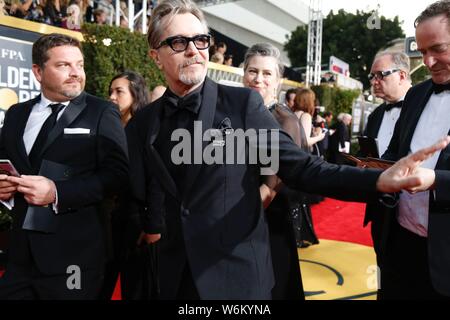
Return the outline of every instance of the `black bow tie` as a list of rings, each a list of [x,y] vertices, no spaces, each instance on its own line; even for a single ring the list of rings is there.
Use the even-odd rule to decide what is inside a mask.
[[[200,92],[194,92],[182,98],[173,95],[175,94],[168,93],[165,97],[166,104],[165,105],[165,115],[169,117],[171,116],[180,110],[185,109],[197,115],[200,108],[201,102],[201,97],[202,97]]]
[[[446,90],[450,90],[450,83],[444,84],[437,84],[433,82],[433,90],[435,94],[438,94]]]
[[[401,108],[403,104],[403,100],[392,104],[386,104],[385,109],[385,111],[389,111],[393,109],[394,108]]]

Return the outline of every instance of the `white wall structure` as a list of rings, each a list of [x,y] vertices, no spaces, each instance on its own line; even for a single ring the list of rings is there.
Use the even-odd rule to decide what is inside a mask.
[[[287,36],[300,25],[306,25],[308,21],[309,6],[300,0],[264,0],[204,1],[199,0],[198,2],[205,14],[207,20],[210,27],[219,32],[228,36],[238,42],[249,47],[255,43],[264,42],[268,42],[279,48],[282,53],[282,60],[287,66],[291,65],[286,53],[283,48],[287,40]]]

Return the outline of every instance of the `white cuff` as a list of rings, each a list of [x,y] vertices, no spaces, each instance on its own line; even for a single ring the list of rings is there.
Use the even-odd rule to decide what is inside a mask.
[[[58,214],[58,193],[56,187],[55,188],[55,201],[52,205],[53,210],[55,214]]]
[[[10,210],[14,207],[14,198],[13,196],[10,200],[6,201],[0,200],[0,201],[4,206]]]

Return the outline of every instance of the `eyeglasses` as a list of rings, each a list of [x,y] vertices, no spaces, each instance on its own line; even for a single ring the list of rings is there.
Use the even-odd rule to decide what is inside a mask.
[[[200,34],[193,37],[176,36],[170,37],[160,42],[158,47],[155,49],[160,49],[162,46],[167,45],[175,52],[182,52],[186,50],[190,42],[192,41],[198,50],[204,50],[209,48],[211,36],[206,34]]]
[[[386,77],[396,72],[401,71],[400,69],[389,69],[391,70],[382,71],[378,71],[374,73],[370,73],[368,76],[369,81],[376,80],[383,80],[385,76]]]

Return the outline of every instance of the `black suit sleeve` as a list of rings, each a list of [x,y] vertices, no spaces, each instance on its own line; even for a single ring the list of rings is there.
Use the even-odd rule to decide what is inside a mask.
[[[295,115],[284,109],[279,105],[273,112],[272,114],[280,125],[283,130],[289,135],[296,144],[300,147],[302,146],[302,138],[304,139],[306,138],[301,136],[300,125],[299,119]],[[282,185],[280,179],[275,175],[265,176],[264,183],[272,189],[279,191]]]
[[[258,143],[257,148],[270,148],[272,156],[275,162],[274,169],[278,166],[277,174],[285,184],[292,188],[345,200],[362,201],[366,201],[370,202],[377,199],[376,182],[381,172],[380,170],[362,169],[346,166],[339,166],[327,163],[319,158],[308,154],[302,151],[283,130],[279,130],[278,141],[269,140],[267,144]],[[264,107],[262,99],[259,94],[250,92],[247,103],[246,126],[247,128],[277,130],[279,126],[268,110]]]
[[[128,179],[128,158],[125,134],[120,121],[120,115],[118,109],[112,105],[108,105],[104,110],[102,114],[98,125],[96,147],[96,156],[97,160],[96,169],[91,175],[82,177],[74,177],[64,181],[55,181],[58,193],[58,210],[62,212],[90,205],[98,202],[102,200],[107,196],[112,195],[123,187],[127,185]]]
[[[147,234],[162,233],[165,229],[165,194],[155,175],[148,170],[153,166],[149,165],[149,160],[145,149],[148,129],[147,126],[142,125],[142,123],[148,123],[147,121],[139,121],[141,116],[144,120],[147,118],[143,112],[131,119],[126,128],[126,132],[129,151],[130,161],[131,200],[135,206],[137,206],[139,211],[142,230]]]
[[[443,206],[450,206],[450,171],[446,170],[435,170],[436,177],[435,184],[434,199],[437,204]]]

